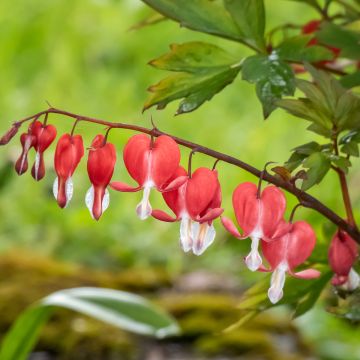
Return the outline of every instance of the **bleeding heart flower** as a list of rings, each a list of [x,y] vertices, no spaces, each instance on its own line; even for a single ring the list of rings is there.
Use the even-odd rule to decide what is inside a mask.
[[[271,279],[271,285],[268,291],[268,297],[273,304],[277,303],[283,296],[283,289],[285,282],[286,273],[294,277],[305,279],[312,279],[320,276],[320,272],[313,269],[309,269],[298,272],[293,271],[296,267],[305,262],[312,252],[316,241],[316,236],[314,231],[310,225],[302,220],[290,225],[289,231],[280,238],[270,242],[262,241],[261,243],[263,255],[270,265],[270,269],[261,266],[259,271],[269,271],[273,272]]]
[[[143,134],[139,134],[130,138],[125,147],[123,155],[125,165],[131,177],[137,182],[139,186],[133,187],[127,184],[120,182],[112,182],[111,187],[115,190],[125,192],[135,192],[143,189],[143,197],[136,209],[137,214],[142,221],[151,215],[152,210],[149,199],[151,189],[154,188],[161,192],[173,190],[177,188],[186,181],[186,177],[177,178],[171,183],[167,182],[177,169],[180,161],[180,150],[178,145],[171,137],[164,135],[159,136],[153,143],[149,136]]]
[[[336,286],[340,286],[346,290],[351,291],[355,290],[360,284],[360,277],[352,267],[358,256],[358,252],[357,245],[353,239],[345,232],[339,229],[335,234],[331,242],[329,250],[329,263],[331,268],[335,274],[332,280],[332,284]]]
[[[95,137],[91,145],[89,152],[87,167],[89,178],[92,184],[91,188],[87,192],[85,199],[85,202],[93,218],[97,220],[101,217],[102,213],[108,208],[110,200],[109,192],[108,192],[107,187],[111,180],[113,174],[116,161],[116,151],[114,145],[105,141],[105,137],[100,134]]]
[[[152,216],[159,220],[168,222],[181,221],[180,230],[180,242],[181,246],[185,252],[191,251],[196,255],[200,255],[213,243],[216,233],[215,229],[212,223],[214,219],[220,216],[224,210],[220,208],[221,204],[221,190],[219,181],[217,171],[199,167],[185,183],[175,190],[163,193],[164,200],[176,216],[175,218],[160,210],[156,210],[152,211]],[[187,173],[182,167],[178,167],[178,169],[175,173],[169,180],[170,184],[176,182],[180,178],[186,177]]]
[[[55,153],[54,164],[55,170],[57,174],[57,177],[54,182],[53,187],[53,193],[60,207],[63,208],[67,206],[73,195],[73,185],[72,176],[80,161],[84,154],[84,149],[82,137],[78,135],[73,136],[69,134],[64,134],[58,141]]]
[[[246,266],[252,271],[256,271],[262,263],[262,260],[258,250],[259,243],[261,239],[265,241],[271,241],[281,236],[288,231],[289,226],[283,219],[286,207],[286,199],[282,191],[278,188],[274,186],[269,186],[265,188],[259,196],[257,186],[249,181],[238,185],[233,194],[233,205],[237,221],[243,231],[243,234],[240,233],[232,221],[226,217],[222,217],[221,221],[225,228],[234,236],[239,239],[244,239],[250,237],[252,241],[251,246],[251,251],[245,259]]]
[[[22,146],[22,152],[19,158],[15,164],[15,169],[19,176],[23,174],[27,171],[28,167],[28,153],[31,148],[35,146],[36,142],[36,136],[33,135],[32,130],[33,126],[37,123],[42,124],[39,122],[35,122],[31,124],[30,125],[27,133],[23,133],[20,137],[20,139]]]
[[[55,140],[57,133],[56,128],[52,125],[48,125],[44,126],[41,122],[36,121],[32,128],[32,133],[36,138],[36,142],[34,145],[36,152],[35,162],[32,168],[32,174],[33,178],[37,181],[41,180],[45,175],[45,167],[43,155],[45,151],[51,144]]]

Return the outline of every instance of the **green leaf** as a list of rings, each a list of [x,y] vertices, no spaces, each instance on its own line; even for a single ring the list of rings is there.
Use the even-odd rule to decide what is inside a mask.
[[[246,42],[259,49],[264,52],[266,51],[265,38],[264,40],[265,22],[265,9],[263,0],[224,0],[225,6],[231,15],[238,27]]]
[[[163,15],[180,23],[184,27],[222,37],[237,41],[242,41],[242,37],[236,25],[230,16],[223,7],[216,3],[208,0],[190,0],[186,1],[170,0],[141,0],[145,3]]]
[[[317,108],[317,105],[312,102],[308,99],[303,99],[301,98],[296,100],[294,99],[286,99],[278,100],[276,103],[277,106],[285,110],[294,116],[299,117],[314,123],[308,127],[309,130],[317,133],[326,137],[331,137],[332,133],[332,125],[327,116]]]
[[[359,144],[353,141],[350,142],[345,144],[340,148],[341,152],[346,154],[350,156],[359,157],[360,155],[359,148]]]
[[[191,42],[180,45],[172,45],[170,53],[164,55],[150,62],[151,65],[158,68],[176,72],[176,73],[162,80],[157,84],[150,87],[149,90],[152,94],[144,106],[144,110],[156,105],[158,109],[163,109],[169,103],[177,99],[182,99],[176,114],[190,112],[196,109],[206,101],[211,99],[214,95],[220,91],[234,80],[240,70],[240,64],[238,60],[217,46],[201,42]]]
[[[303,180],[302,189],[304,192],[316,184],[320,183],[329,170],[331,165],[331,161],[323,152],[317,152],[312,154],[304,161],[303,166],[309,169],[307,172],[307,179]]]
[[[339,168],[347,174],[349,170],[349,169],[352,165],[350,160],[342,156],[332,156],[331,159],[333,164]]]
[[[316,36],[319,41],[324,44],[332,47],[341,49],[341,56],[344,57],[357,60],[360,59],[360,33],[358,32],[348,30],[329,22],[321,24],[321,29],[317,32]]]
[[[319,298],[323,290],[330,280],[332,276],[332,272],[329,271],[324,274],[318,279],[313,282],[309,292],[299,302],[296,307],[295,312],[293,315],[293,319],[303,315],[307,312],[313,308],[316,302]]]
[[[267,118],[276,107],[276,104],[278,100],[287,95],[293,95],[295,90],[295,83],[294,74],[290,66],[278,58],[277,54],[271,54],[270,56],[256,55],[248,58],[244,61],[242,75],[244,80],[256,84],[256,92],[263,106],[264,118]]]
[[[340,80],[341,83],[344,87],[349,89],[355,87],[360,86],[360,71],[359,71],[354,72],[354,73],[343,76]]]
[[[123,329],[140,334],[153,336],[161,338],[178,334],[179,330],[175,321],[170,317],[152,305],[145,299],[139,296],[124,292],[107,289],[93,288],[73,288],[75,289],[62,290],[54,293],[43,299],[38,303],[30,307],[21,314],[4,338],[0,351],[0,356],[1,360],[25,360],[35,344],[41,329],[56,307],[70,309]]]
[[[313,35],[302,35],[286,39],[281,43],[277,49],[277,52],[280,58],[287,61],[296,62],[310,62],[310,63],[333,59],[333,53],[328,49],[322,46],[307,46],[309,42]]]
[[[218,46],[209,43],[201,42],[189,42],[182,44],[174,44],[170,45],[170,52],[161,56],[160,57],[149,62],[149,64],[159,69],[171,71],[192,73],[205,72],[219,68],[228,67],[237,62],[239,60]]]
[[[321,275],[318,279],[308,280],[299,279],[287,276],[284,288],[284,297],[277,303],[272,305],[267,296],[267,292],[270,285],[270,276],[268,276],[258,282],[246,291],[243,295],[237,308],[241,311],[240,319],[233,325],[229,327],[229,331],[243,325],[249,320],[259,313],[271,308],[282,305],[289,305],[295,309],[294,316],[297,317],[304,314],[314,306],[324,288],[327,284],[332,275],[327,266],[320,265],[316,268],[321,271]]]

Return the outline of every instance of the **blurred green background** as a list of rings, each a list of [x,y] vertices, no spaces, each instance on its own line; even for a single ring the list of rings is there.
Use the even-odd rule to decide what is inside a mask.
[[[260,168],[268,161],[284,162],[289,156],[291,148],[316,138],[314,134],[305,133],[306,123],[278,110],[264,123],[253,86],[237,78],[234,83],[193,113],[174,117],[176,103],[161,111],[150,110],[142,114],[142,107],[148,95],[145,89],[166,75],[146,65],[148,61],[166,52],[169,44],[197,40],[209,41],[227,49],[241,58],[249,54],[248,50],[238,44],[182,29],[176,23],[169,21],[135,31],[128,30],[152,12],[138,0],[58,0],[16,1],[2,0],[0,4],[0,129],[3,133],[13,121],[45,109],[47,100],[55,107],[84,115],[150,127],[151,115],[159,129],[232,155]],[[120,281],[119,286],[142,291],[142,286],[173,288],[187,282],[183,274],[203,274],[206,283],[207,274],[230,280],[232,291],[240,291],[264,275],[247,272],[242,261],[249,244],[229,238],[218,222],[216,242],[200,258],[183,254],[178,245],[178,224],[166,224],[150,219],[142,223],[135,215],[135,207],[142,195],[111,192],[110,206],[99,222],[93,221],[84,203],[84,196],[90,185],[86,171],[86,158],[82,162],[74,176],[75,188],[74,197],[68,208],[62,211],[57,206],[51,190],[55,175],[52,166],[54,146],[46,152],[47,176],[37,184],[28,173],[19,178],[11,168],[20,152],[19,140],[15,139],[0,151],[1,190],[0,266],[4,271],[0,276],[0,300],[4,315],[3,331],[25,304],[47,293],[48,289],[86,284],[93,280],[92,274],[105,274],[110,278],[124,274],[126,286]],[[291,325],[286,309],[279,309],[272,315],[273,325],[264,328],[265,336],[270,337],[280,321],[286,325],[298,329],[297,337],[306,343],[307,351],[294,358],[360,359],[359,330],[330,316],[320,306]],[[317,17],[314,11],[300,3],[282,0],[267,0],[267,29],[285,22],[300,24]],[[223,204],[226,216],[232,216],[231,194],[236,185],[242,181],[255,179],[239,169],[220,163],[218,167],[223,191]],[[330,173],[321,185],[310,191],[339,213],[344,214],[336,176]],[[114,179],[131,182],[123,166],[122,149],[131,133],[125,130],[111,131],[110,140],[117,145],[118,159]],[[297,216],[306,219],[316,228],[319,242],[328,241],[334,228],[314,212],[301,208]],[[50,331],[56,331],[56,325],[44,335],[43,348],[65,359],[82,359],[73,352],[80,347],[76,341],[65,350],[48,339]],[[351,191],[355,209],[360,209],[359,169],[355,166],[349,177]],[[87,146],[102,127],[80,123],[76,130],[84,134]],[[50,116],[49,122],[56,124],[59,133],[70,131],[73,122],[65,118]],[[214,160],[196,154],[193,166],[211,166]],[[161,196],[153,192],[151,200],[153,207],[165,208]],[[209,335],[222,330],[220,321],[218,326],[207,328]],[[245,350],[256,355],[259,350],[254,343]],[[102,334],[102,340],[111,349],[115,345]],[[288,214],[296,201],[289,195]],[[187,163],[188,150],[183,150],[183,166]],[[102,354],[103,359],[121,358]],[[127,348],[129,358],[135,355]],[[71,280],[72,270],[77,280]],[[117,285],[109,280],[105,285]],[[258,358],[268,358],[266,352]],[[180,295],[175,302],[182,304]],[[93,281],[104,286],[102,280]],[[244,351],[236,349],[235,355]],[[35,156],[31,153],[30,164]],[[66,321],[64,328],[68,333]]]

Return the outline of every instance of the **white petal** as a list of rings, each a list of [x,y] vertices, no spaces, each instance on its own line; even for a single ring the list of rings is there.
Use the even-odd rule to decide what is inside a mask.
[[[275,270],[272,275],[271,278],[271,285],[268,291],[268,296],[270,300],[273,304],[277,303],[283,296],[283,288],[285,283],[286,273],[286,272],[288,268],[286,264],[280,264]]]
[[[136,208],[136,212],[138,216],[141,220],[145,220],[146,219],[151,215],[152,209],[151,205],[150,204],[149,199],[151,188],[150,186],[145,186],[143,192],[143,197],[141,201],[137,206]]]
[[[69,177],[66,182],[65,185],[66,203],[66,207],[72,198],[73,196],[73,182],[71,177]]]
[[[360,277],[358,273],[352,268],[351,269],[349,273],[348,278],[348,279],[341,287],[345,290],[349,291],[353,291],[359,287],[360,285]]]
[[[105,192],[102,202],[102,213],[103,213],[108,209],[110,202],[110,195],[108,190],[106,187]]]
[[[34,167],[35,171],[35,179],[38,180],[38,172],[40,164],[40,153],[38,152],[36,152],[35,161]]]
[[[189,217],[183,216],[181,220],[180,227],[180,245],[184,252],[189,252],[192,248],[192,243],[193,243],[191,235],[191,220]]]
[[[58,177],[56,177],[54,182],[53,185],[53,193],[56,200],[57,200],[58,196]]]
[[[260,239],[256,237],[252,237],[251,248],[249,255],[245,258],[245,262],[247,266],[251,271],[255,271],[259,268],[262,263],[262,259],[260,255],[258,250],[259,242]]]
[[[85,198],[85,203],[91,214],[92,218],[95,218],[93,217],[93,213],[94,195],[94,189],[92,185],[87,192]]]
[[[192,249],[194,254],[198,256],[204,253],[207,248],[212,244],[215,238],[216,232],[214,226],[212,225],[209,226],[207,223],[200,224],[196,222],[193,222],[192,230],[193,244]]]

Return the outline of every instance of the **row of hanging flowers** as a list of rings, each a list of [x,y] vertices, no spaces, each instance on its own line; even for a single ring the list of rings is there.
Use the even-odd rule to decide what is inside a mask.
[[[221,217],[221,222],[227,231],[238,239],[251,239],[251,249],[245,260],[246,265],[251,271],[272,272],[268,297],[272,303],[276,303],[282,298],[286,274],[303,279],[313,279],[320,276],[320,272],[314,269],[294,270],[309,258],[315,246],[316,236],[312,227],[304,221],[285,220],[286,200],[284,193],[278,187],[271,185],[261,189],[261,180],[258,185],[249,182],[239,184],[234,191],[232,199],[236,220],[242,231],[241,233],[232,221],[223,215],[221,188],[217,170],[201,167],[192,172],[191,167],[191,154],[188,171],[180,165],[181,154],[179,146],[171,136],[163,135],[156,138],[143,134],[134,135],[128,141],[123,151],[123,158],[126,169],[137,185],[133,186],[119,181],[112,181],[115,164],[117,159],[115,146],[107,141],[107,134],[95,136],[88,151],[87,170],[91,185],[85,196],[85,202],[93,218],[98,220],[109,205],[110,199],[108,187],[121,192],[142,192],[142,198],[136,209],[137,216],[142,220],[152,217],[158,220],[168,222],[180,222],[180,245],[184,251],[200,255],[213,243],[216,233],[213,222]],[[59,138],[55,149],[54,167],[57,175],[53,187],[53,192],[59,206],[64,209],[69,203],[73,194],[73,184],[72,177],[85,152],[82,136],[73,134],[75,127],[71,133],[66,133]],[[15,170],[20,176],[28,170],[28,154],[31,149],[36,151],[35,160],[30,173],[37,182],[45,176],[44,153],[54,141],[57,135],[56,128],[45,121],[41,122],[36,119],[20,137],[22,152],[15,164]],[[360,278],[353,268],[358,252],[356,242],[344,231],[338,230],[333,237],[329,250],[329,263],[334,273],[332,284],[351,291],[359,286]],[[152,190],[160,192],[173,215],[159,209],[153,209],[150,203],[150,194]],[[15,124],[0,140],[0,144],[6,144],[17,133],[19,125]],[[263,258],[267,261],[268,267],[263,264]]]

